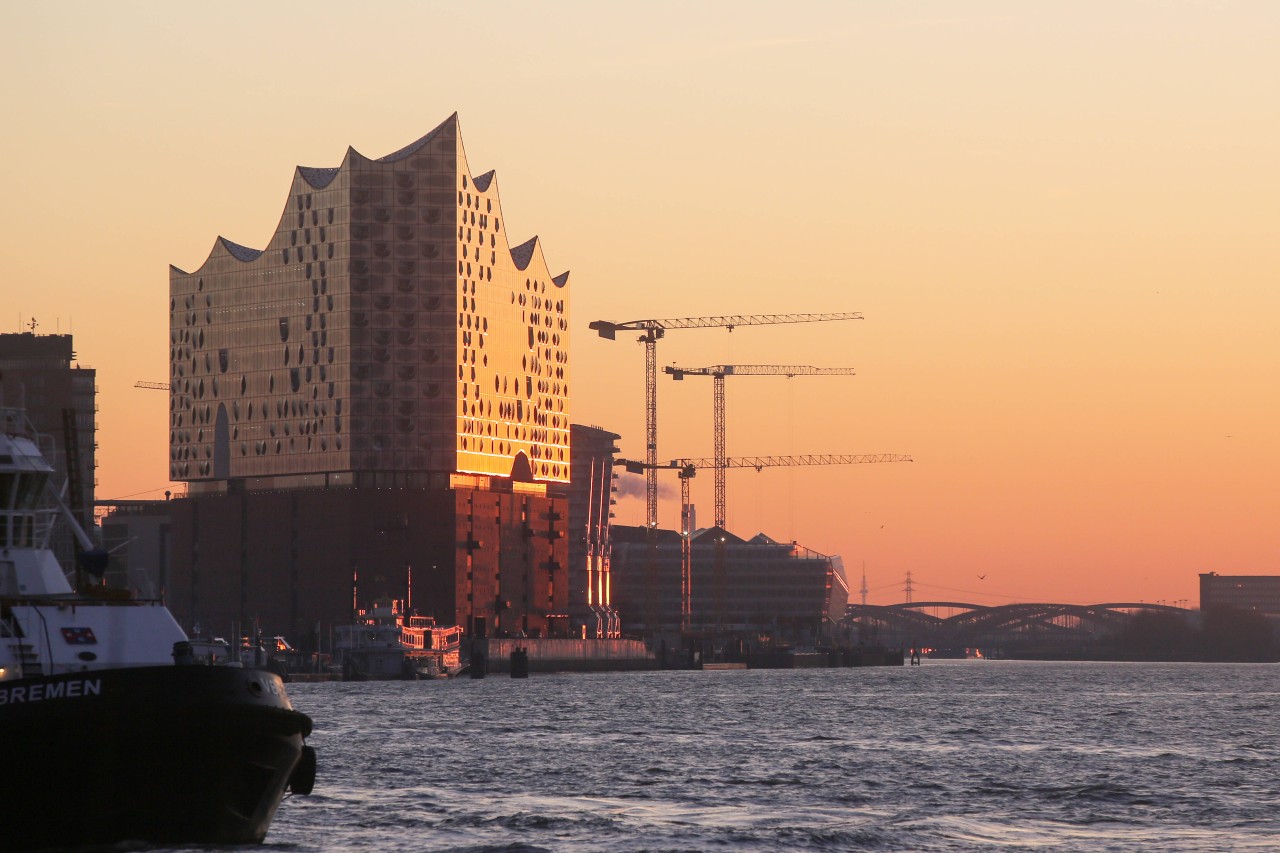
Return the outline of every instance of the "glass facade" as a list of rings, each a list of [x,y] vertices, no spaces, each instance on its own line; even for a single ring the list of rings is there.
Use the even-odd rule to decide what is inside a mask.
[[[474,177],[467,163],[455,115],[430,133],[395,153],[373,161],[350,148],[339,168],[297,168],[278,228],[264,250],[249,249],[219,237],[208,259],[195,271],[170,270],[170,476],[196,485],[232,479],[328,474],[330,482],[380,472],[462,472],[566,484],[570,477],[568,273],[552,276],[536,239],[511,247],[493,172]]]

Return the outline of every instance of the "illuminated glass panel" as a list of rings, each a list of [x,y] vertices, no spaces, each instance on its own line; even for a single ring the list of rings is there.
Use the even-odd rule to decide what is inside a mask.
[[[331,169],[298,168],[276,233],[261,251],[219,238],[205,263],[193,273],[170,268],[170,468],[172,479],[190,481],[337,472],[459,472],[503,476],[527,470],[538,481],[569,482],[569,308],[567,274],[552,277],[536,239],[511,248],[493,172],[474,177],[468,167],[455,116],[428,135],[391,155],[373,161],[350,149],[341,166]]]

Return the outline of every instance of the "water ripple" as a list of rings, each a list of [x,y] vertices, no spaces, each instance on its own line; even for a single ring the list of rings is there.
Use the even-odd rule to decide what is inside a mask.
[[[929,662],[922,667],[901,669],[635,673],[411,683],[290,685],[295,705],[313,716],[321,769],[315,796],[290,798],[282,805],[264,850],[298,853],[336,850],[467,851],[475,853],[742,851],[1266,850],[1280,833],[1277,728],[1276,666]]]

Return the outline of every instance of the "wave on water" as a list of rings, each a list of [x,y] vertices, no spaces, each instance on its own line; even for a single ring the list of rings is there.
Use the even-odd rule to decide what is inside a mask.
[[[1146,850],[1212,851],[1273,849],[1280,832],[1280,774],[1266,772],[1280,760],[1280,745],[1272,737],[1275,668],[1270,666],[1031,664],[1003,667],[977,662],[878,672],[859,670],[744,671],[724,673],[656,672],[443,682],[289,685],[295,706],[313,717],[320,769],[315,795],[283,802],[264,849],[296,853],[355,850],[533,853],[813,850],[817,851]]]

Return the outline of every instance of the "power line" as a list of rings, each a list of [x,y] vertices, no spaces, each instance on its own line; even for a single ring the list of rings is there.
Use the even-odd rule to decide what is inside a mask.
[[[1003,599],[1015,602],[1033,602],[1039,600],[1035,597],[1023,594],[1013,595],[991,592],[981,592],[974,590],[955,588],[934,584],[929,584],[917,582],[917,586],[975,595],[981,597],[987,597]],[[1056,603],[1088,605],[1095,602],[1078,600],[1076,601],[1065,601]]]
[[[890,588],[896,588],[900,586],[900,582],[895,582],[879,585],[874,587],[870,587],[868,591],[878,591]]]
[[[160,491],[171,491],[171,483],[164,486],[150,489],[110,499],[97,499],[94,503],[106,504],[131,498]]]

